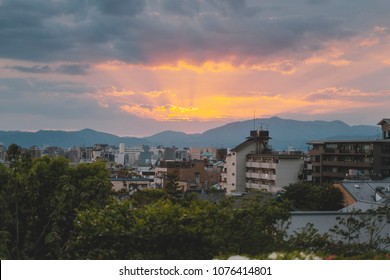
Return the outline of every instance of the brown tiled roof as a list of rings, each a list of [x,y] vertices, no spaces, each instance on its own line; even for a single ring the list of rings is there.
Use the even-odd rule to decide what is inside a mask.
[[[386,119],[382,119],[377,125],[384,125],[382,124],[386,123],[390,125],[390,119],[388,118],[384,118]]]

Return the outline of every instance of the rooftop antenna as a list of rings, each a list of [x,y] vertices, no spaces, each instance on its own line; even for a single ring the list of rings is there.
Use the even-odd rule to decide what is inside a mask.
[[[254,128],[255,131],[256,129],[255,116],[255,108],[254,110],[254,116],[253,120],[254,124],[253,122]]]

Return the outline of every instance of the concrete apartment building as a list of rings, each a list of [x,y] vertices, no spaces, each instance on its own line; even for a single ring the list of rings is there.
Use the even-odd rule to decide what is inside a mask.
[[[229,193],[235,192],[242,193],[251,189],[264,190],[275,193],[291,183],[298,181],[298,177],[303,165],[303,154],[295,152],[277,152],[269,149],[268,142],[270,138],[268,131],[259,130],[250,132],[250,136],[243,142],[230,151],[226,158],[224,167],[221,176],[221,186]]]
[[[346,179],[370,179],[379,180],[390,176],[390,119],[383,119],[377,124],[382,126],[382,139],[368,140],[334,140],[312,141],[308,143],[313,146],[309,153],[312,165],[312,182],[321,185],[328,183],[340,181]]]

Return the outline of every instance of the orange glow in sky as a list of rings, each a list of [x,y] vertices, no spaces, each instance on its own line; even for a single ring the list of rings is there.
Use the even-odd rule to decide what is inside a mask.
[[[48,0],[44,9],[26,0],[0,2],[0,15],[6,26],[0,26],[0,34],[4,39],[0,45],[0,118],[10,120],[2,124],[1,130],[45,128],[59,129],[63,127],[78,129],[89,127],[121,134],[134,133],[146,135],[167,129],[180,130],[186,132],[198,132],[233,121],[251,119],[255,110],[257,118],[276,116],[301,120],[341,120],[349,124],[375,124],[378,120],[389,117],[390,91],[390,18],[387,13],[390,9],[390,2],[385,0],[361,1],[312,1],[247,0],[243,1],[163,0],[111,1],[109,6],[103,1],[62,1]],[[32,12],[22,19],[19,15],[22,7]],[[25,119],[29,119],[31,125],[26,124]]]

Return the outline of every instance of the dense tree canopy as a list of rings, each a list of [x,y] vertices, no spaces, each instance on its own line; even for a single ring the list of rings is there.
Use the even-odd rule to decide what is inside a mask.
[[[331,185],[321,187],[313,184],[302,182],[291,184],[289,186],[285,187],[283,193],[282,197],[287,200],[291,202],[293,207],[295,210],[314,211],[323,211],[338,210],[343,207],[343,198],[342,194],[339,189]]]
[[[104,206],[111,198],[111,185],[105,166],[99,163],[88,164],[81,164],[75,167],[71,167],[65,158],[55,158],[51,159],[47,157],[32,160],[27,156],[22,156],[16,159],[14,166],[10,169],[0,164],[0,200],[1,240],[4,245],[3,257],[14,259],[32,258],[37,259],[54,259],[61,258],[73,227],[73,222],[76,216],[76,209]]]

